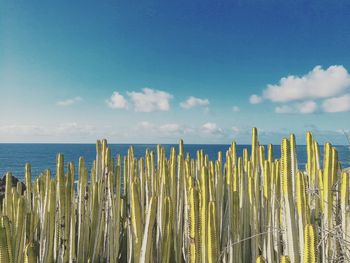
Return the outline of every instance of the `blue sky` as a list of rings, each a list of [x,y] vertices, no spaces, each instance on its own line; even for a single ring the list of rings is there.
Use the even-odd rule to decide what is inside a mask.
[[[294,132],[300,145],[305,142],[305,131],[312,130],[319,142],[330,141],[339,144],[347,143],[341,130],[350,130],[350,51],[350,4],[346,1],[201,1],[73,1],[60,1],[55,3],[44,1],[3,1],[0,13],[0,142],[93,142],[98,138],[106,137],[112,142],[129,143],[175,143],[181,137],[188,143],[228,143],[235,138],[238,143],[250,143],[250,127],[259,127],[262,143],[279,143],[282,137]]]

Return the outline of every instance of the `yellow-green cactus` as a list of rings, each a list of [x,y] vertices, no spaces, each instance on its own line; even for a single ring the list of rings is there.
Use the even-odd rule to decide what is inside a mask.
[[[315,233],[313,225],[309,224],[308,223],[305,227],[304,236],[304,245],[303,262],[306,263],[315,263],[316,261],[317,256],[316,255],[316,246]]]
[[[258,256],[256,259],[256,263],[266,263],[266,261],[264,257],[262,256]]]
[[[9,252],[8,247],[8,243],[6,233],[6,229],[4,227],[0,226],[0,262],[10,262]]]
[[[290,256],[286,256],[284,255],[280,257],[280,263],[291,263],[291,261],[289,257]]]
[[[208,263],[214,263],[218,261],[218,236],[217,232],[216,213],[216,209],[215,202],[209,202],[208,209],[208,224],[207,249],[207,253]]]
[[[287,138],[283,138],[281,146],[281,154],[282,152],[281,161],[281,178],[283,198],[283,205],[282,210],[284,227],[283,236],[286,248],[285,248],[292,262],[299,262],[299,254],[298,235],[294,235],[297,231],[297,226],[295,218],[295,213],[293,197],[292,188],[292,168],[290,144]]]
[[[57,155],[56,178],[52,180],[50,170],[41,173],[32,183],[30,164],[25,165],[26,192],[22,193],[22,183],[12,188],[12,174],[7,172],[5,193],[0,219],[0,262],[112,262],[194,262],[316,262],[350,258],[346,245],[350,241],[349,174],[342,170],[336,149],[329,142],[325,146],[323,168],[320,164],[319,146],[311,133],[307,133],[307,159],[306,170],[301,169],[297,161],[295,135],[282,140],[281,157],[274,156],[272,145],[259,145],[258,131],[254,128],[252,132],[252,146],[251,155],[246,147],[242,156],[238,156],[236,143],[232,142],[227,151],[219,152],[216,160],[211,160],[203,150],[198,150],[194,158],[187,152],[181,139],[177,154],[174,146],[168,149],[157,144],[156,151],[147,148],[144,157],[140,157],[133,147],[129,148],[126,156],[117,155],[114,159],[106,140],[96,141],[96,158],[92,163],[90,174],[83,158],[79,159],[77,185],[74,180],[74,163],[68,163],[65,174],[62,154]],[[318,238],[321,242],[319,249],[315,249]]]

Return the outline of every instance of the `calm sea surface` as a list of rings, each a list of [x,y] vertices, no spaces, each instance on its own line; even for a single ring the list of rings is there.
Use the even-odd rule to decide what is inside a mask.
[[[7,171],[11,171],[13,175],[23,181],[24,173],[24,166],[27,161],[32,165],[32,177],[34,178],[46,169],[51,169],[53,176],[55,172],[56,153],[64,153],[65,164],[72,160],[77,167],[79,157],[83,156],[90,170],[92,162],[95,158],[95,144],[0,144],[0,176],[3,176]],[[189,152],[192,157],[196,157],[196,150],[203,149],[210,159],[216,159],[219,151],[225,152],[229,147],[229,145],[187,145],[184,146],[185,152]],[[350,149],[346,146],[336,146],[339,154],[339,158],[344,168],[350,166]],[[135,144],[134,147],[135,156],[138,157],[144,156],[146,149],[156,150],[156,145],[152,144]],[[299,168],[304,170],[306,159],[306,146],[297,146],[297,155]],[[128,144],[109,144],[114,157],[118,153],[122,155],[127,155],[127,149],[131,146]],[[247,148],[250,153],[250,145],[237,145],[238,154],[242,155],[243,148]],[[280,145],[274,145],[274,154],[275,158],[279,158],[280,154]],[[170,148],[174,146],[178,150],[177,145],[164,145],[168,157]],[[323,151],[323,147],[321,147],[321,158]]]

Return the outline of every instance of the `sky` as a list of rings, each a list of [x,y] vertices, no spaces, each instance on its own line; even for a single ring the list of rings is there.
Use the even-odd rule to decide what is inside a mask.
[[[319,142],[331,141],[335,144],[347,144],[342,131],[350,131],[350,3],[346,1],[271,1],[234,0],[150,1],[12,1],[2,0],[0,13],[0,142],[43,142],[94,143],[97,138],[106,138],[113,143],[177,143],[181,137],[188,143],[219,143],[228,144],[234,139],[240,144],[250,143],[251,127],[258,127],[261,142],[277,144],[292,132],[296,134],[298,144],[305,144],[305,133],[310,130]]]

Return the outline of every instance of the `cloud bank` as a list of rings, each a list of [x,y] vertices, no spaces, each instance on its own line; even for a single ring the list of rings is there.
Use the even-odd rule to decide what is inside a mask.
[[[298,100],[313,99],[326,98],[336,96],[342,93],[348,89],[350,85],[350,76],[344,67],[335,65],[336,66],[331,66],[325,70],[318,66],[314,67],[314,69],[304,76],[300,77],[292,75],[281,78],[278,85],[273,85],[269,84],[263,92],[263,98],[276,102],[286,102]]]
[[[278,84],[269,84],[266,89],[262,91],[262,95],[251,95],[249,100],[251,104],[257,104],[265,100],[275,103],[283,103],[275,108],[275,113],[312,113],[319,109],[325,112],[338,112],[349,111],[350,109],[349,103],[350,75],[344,66],[340,65],[334,65],[324,69],[320,66],[316,66],[309,72],[303,76],[290,75],[286,77],[282,77]],[[317,102],[321,100],[322,107],[318,107]]]

